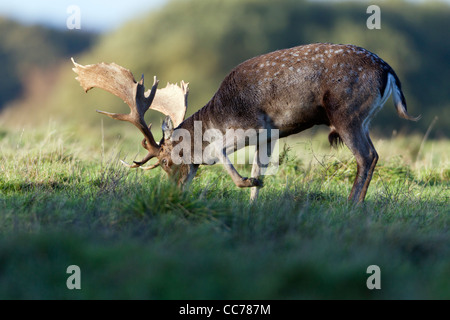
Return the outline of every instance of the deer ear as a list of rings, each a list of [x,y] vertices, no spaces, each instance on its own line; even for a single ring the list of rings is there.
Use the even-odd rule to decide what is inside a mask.
[[[173,123],[170,117],[168,116],[166,116],[162,124],[162,128],[164,140],[168,140],[171,139],[174,128]]]

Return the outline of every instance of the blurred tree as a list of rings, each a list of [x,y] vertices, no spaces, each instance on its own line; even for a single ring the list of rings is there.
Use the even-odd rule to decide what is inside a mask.
[[[94,41],[96,35],[79,32],[58,31],[40,26],[23,26],[16,22],[0,17],[0,63],[3,75],[0,79],[0,109],[8,102],[18,97],[23,93],[25,84],[28,80],[29,73],[36,69],[47,69],[55,66],[58,61],[63,58],[78,53],[87,49]]]

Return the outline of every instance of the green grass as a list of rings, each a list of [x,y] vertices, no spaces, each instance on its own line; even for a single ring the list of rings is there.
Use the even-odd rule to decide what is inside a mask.
[[[333,299],[450,299],[449,164],[449,141],[426,141],[418,155],[421,137],[398,137],[387,140],[374,140],[380,159],[364,205],[353,206],[346,201],[355,173],[355,163],[346,149],[336,150],[325,147],[326,137],[320,135],[300,140],[288,140],[291,150],[282,151],[282,163],[276,176],[267,176],[257,204],[249,204],[249,190],[237,189],[220,165],[201,168],[189,191],[183,193],[170,183],[160,169],[147,172],[122,167],[117,159],[134,154],[138,141],[129,148],[127,143],[108,141],[89,143],[78,141],[62,130],[3,132],[0,136],[1,159],[0,200],[0,299]],[[381,268],[381,290],[370,290],[366,288],[367,267],[374,264]],[[81,290],[68,290],[66,267],[75,264],[81,268]],[[239,166],[241,174],[249,174],[250,166]]]

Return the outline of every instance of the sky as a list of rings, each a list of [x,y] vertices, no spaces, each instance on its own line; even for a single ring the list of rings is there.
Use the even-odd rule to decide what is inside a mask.
[[[166,0],[81,0],[60,0],[56,1],[52,0],[20,0],[14,1],[2,0],[0,3],[0,16],[11,18],[25,24],[42,24],[60,29],[67,28],[67,22],[69,19],[73,25],[75,11],[72,8],[68,11],[71,6],[77,6],[79,10],[80,29],[88,31],[92,31],[101,32],[115,29],[128,20],[140,14],[143,14],[164,4],[168,1]]]
[[[73,24],[73,18],[74,11],[68,9],[75,4],[79,10],[79,28],[86,31],[104,32],[113,30],[132,18],[164,5],[168,0],[81,0],[18,0],[2,0],[0,3],[0,17],[5,16],[29,25],[36,24],[42,24],[56,28],[62,29],[67,28],[67,23],[69,19]],[[412,2],[419,2],[427,0],[409,0]],[[314,1],[322,1],[320,0],[311,0]],[[450,3],[450,0],[445,1]]]

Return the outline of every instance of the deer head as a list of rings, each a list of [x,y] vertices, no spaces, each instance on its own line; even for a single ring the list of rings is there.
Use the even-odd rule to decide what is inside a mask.
[[[134,161],[131,165],[123,161],[121,162],[128,167],[133,168],[139,167],[146,170],[161,166],[169,175],[177,180],[179,184],[183,184],[189,176],[189,164],[174,164],[171,159],[171,154],[173,147],[171,138],[174,128],[178,127],[184,120],[187,108],[188,84],[181,80],[180,86],[168,83],[164,89],[157,89],[159,81],[155,78],[151,89],[145,91],[143,74],[140,81],[136,82],[130,71],[114,63],[102,63],[84,66],[77,63],[72,59],[74,66],[73,71],[78,74],[76,78],[86,92],[95,87],[105,90],[122,99],[129,107],[131,111],[128,115],[95,110],[114,119],[130,122],[138,128],[144,136],[141,144],[149,153],[140,161]],[[163,137],[158,144],[151,133],[151,124],[147,125],[144,119],[144,115],[149,108],[164,113],[166,117],[162,125]],[[152,166],[142,167],[146,162],[155,157],[159,160]]]

